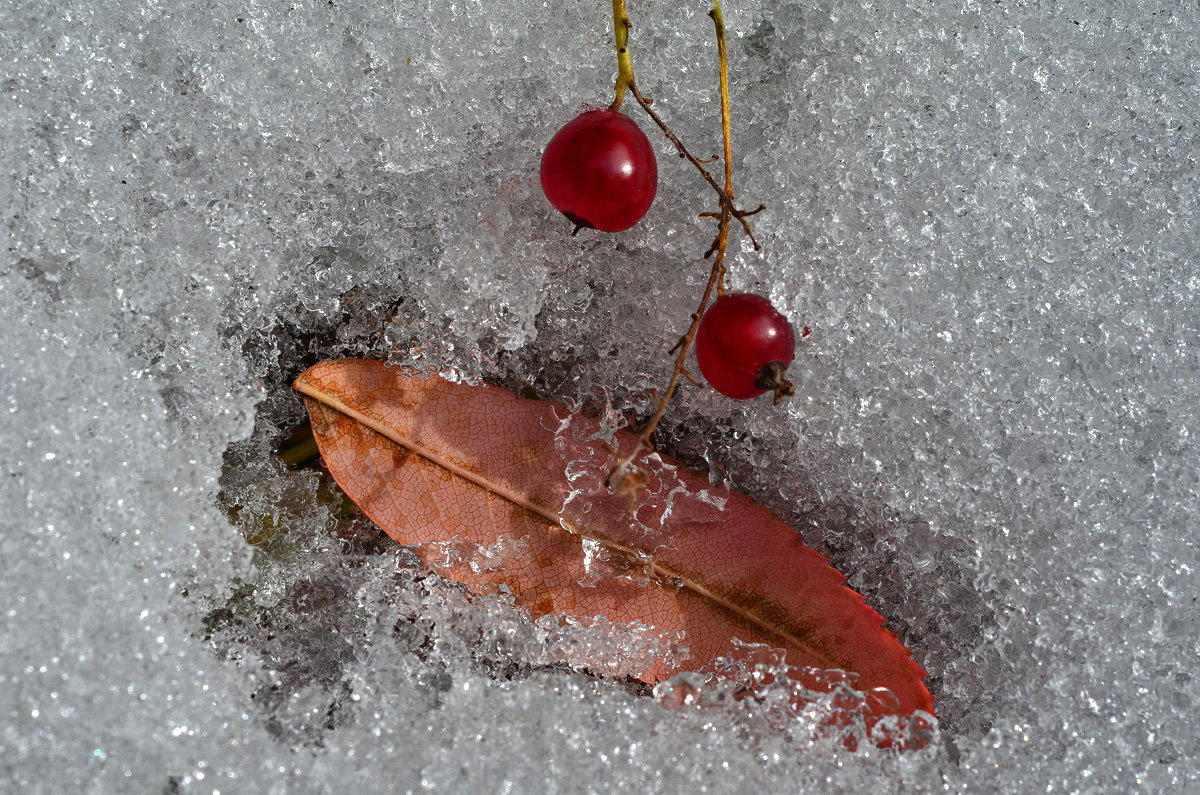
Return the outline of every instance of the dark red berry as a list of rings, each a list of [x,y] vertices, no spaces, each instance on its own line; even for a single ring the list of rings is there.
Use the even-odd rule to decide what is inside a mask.
[[[701,371],[708,383],[719,392],[734,399],[748,399],[773,390],[777,403],[782,397],[793,394],[793,385],[784,378],[786,368],[794,358],[795,334],[787,319],[773,307],[767,299],[753,294],[727,294],[708,309],[701,320],[695,341],[696,356]]]
[[[541,185],[546,196],[553,205],[578,227],[587,227],[609,232],[623,231],[633,226],[645,215],[652,203],[657,190],[657,167],[653,149],[638,125],[622,113],[605,110],[593,110],[584,113],[565,125],[551,140],[542,157],[540,172]]]

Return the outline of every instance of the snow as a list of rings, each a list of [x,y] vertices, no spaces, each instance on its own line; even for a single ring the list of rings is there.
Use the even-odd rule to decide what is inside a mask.
[[[609,3],[385,3],[30,3],[0,9],[0,299],[3,315],[0,627],[0,788],[31,792],[646,791],[1185,791],[1200,787],[1197,578],[1200,237],[1197,225],[1200,10],[1142,2],[728,2],[737,195],[745,206],[768,205],[753,221],[762,253],[735,235],[729,287],[765,293],[809,334],[791,370],[798,394],[780,409],[688,387],[663,422],[662,447],[769,505],[850,578],[925,667],[938,708],[937,741],[924,751],[858,750],[811,738],[811,715],[789,718],[682,681],[651,695],[612,673],[649,648],[637,628],[532,623],[501,596],[475,600],[384,540],[315,469],[287,469],[275,454],[304,416],[289,382],[318,358],[369,355],[521,390],[528,395],[645,414],[704,284],[714,196],[629,100],[626,107],[659,149],[660,193],[645,222],[623,234],[579,233],[543,200],[535,175],[542,146],[585,105],[607,105],[615,72]],[[714,48],[706,4],[633,3],[631,45],[639,85],[688,146],[702,157],[721,151]]]

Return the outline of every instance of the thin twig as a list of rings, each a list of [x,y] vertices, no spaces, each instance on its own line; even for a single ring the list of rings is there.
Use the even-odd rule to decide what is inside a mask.
[[[723,261],[728,242],[728,230],[730,213],[735,211],[733,204],[734,198],[732,180],[732,137],[726,40],[724,21],[719,0],[713,0],[715,6],[709,13],[715,26],[720,66],[719,85],[721,104],[725,189],[724,194],[729,200],[728,204],[722,203],[717,246],[717,258]],[[725,272],[722,268],[718,277],[717,288],[719,298],[725,295],[724,279]],[[740,219],[745,229],[749,231],[749,223],[742,217]],[[759,247],[756,240],[750,235],[757,251]]]
[[[737,218],[756,250],[762,249],[754,235],[750,225],[746,218],[766,208],[763,204],[751,211],[739,210],[734,204],[732,197],[722,189],[703,164],[701,160],[692,154],[653,109],[650,100],[643,96],[634,82],[630,81],[628,87],[641,106],[676,148],[680,154],[697,168],[703,177],[716,192],[723,209],[728,210],[733,218]]]
[[[637,87],[628,41],[628,34],[632,26],[627,10],[625,0],[612,0],[614,33],[618,62],[618,73],[615,85],[615,98],[608,108],[612,112],[621,108],[627,89],[683,157],[695,166],[706,181],[717,193],[723,210],[727,210],[741,225],[756,251],[761,249],[747,218],[765,209],[763,204],[752,210],[740,210],[735,205],[731,193],[722,189],[705,166],[716,159],[701,159],[692,154],[652,107],[653,100],[644,96]],[[728,73],[723,19],[718,1],[714,0],[715,9],[709,13],[718,27],[718,48],[722,64],[721,73],[723,102],[728,103]],[[723,112],[723,132],[725,136],[725,157],[727,171],[730,157],[730,146],[728,114]],[[709,256],[715,248],[715,244],[705,256]],[[725,291],[721,284],[721,295]]]
[[[730,106],[728,84],[728,67],[724,23],[719,0],[714,0],[714,8],[710,13],[715,25],[720,66],[720,87],[725,169],[725,189],[721,189],[707,172],[649,107],[632,82],[628,84],[629,89],[678,149],[700,169],[707,179],[722,197],[714,259],[707,284],[697,311],[692,315],[688,330],[676,346],[678,350],[672,375],[664,395],[653,394],[658,409],[638,433],[634,446],[629,452],[619,455],[607,478],[609,489],[630,496],[630,513],[636,506],[635,493],[646,478],[630,465],[641,451],[653,449],[650,438],[659,423],[676,391],[682,378],[693,380],[687,370],[686,359],[702,318],[715,289],[722,293],[730,222],[733,217],[738,217],[749,235],[749,226],[733,204]]]

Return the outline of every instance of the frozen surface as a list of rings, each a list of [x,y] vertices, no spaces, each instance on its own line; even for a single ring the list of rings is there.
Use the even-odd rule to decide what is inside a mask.
[[[766,292],[808,334],[794,368],[799,394],[781,411],[688,388],[663,423],[662,445],[771,506],[846,573],[926,668],[939,711],[939,741],[920,753],[847,752],[765,712],[701,691],[689,707],[686,681],[655,699],[614,675],[660,647],[633,628],[533,624],[501,598],[477,599],[414,566],[311,468],[288,470],[274,454],[303,417],[289,380],[317,358],[368,354],[517,388],[530,395],[643,412],[702,288],[712,196],[660,138],[660,194],[645,223],[622,235],[579,234],[546,205],[535,180],[540,147],[585,103],[607,104],[614,70],[607,2],[214,3],[6,3],[0,11],[0,292],[3,394],[0,564],[0,789],[38,792],[499,791],[980,791],[1184,791],[1200,788],[1198,559],[1200,196],[1200,10],[1153,2],[729,3],[737,184],[746,204],[769,204],[756,221],[762,254],[735,242],[731,286]],[[704,3],[633,3],[633,53],[641,87],[698,155],[720,148],[711,28]]]

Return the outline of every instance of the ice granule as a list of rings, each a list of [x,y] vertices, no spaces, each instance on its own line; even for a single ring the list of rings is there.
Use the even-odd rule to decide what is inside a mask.
[[[798,395],[780,410],[686,387],[658,434],[661,447],[774,509],[841,569],[927,668],[939,711],[938,742],[921,752],[846,751],[742,705],[671,709],[621,678],[644,653],[675,653],[631,626],[534,624],[500,594],[474,599],[384,539],[313,469],[287,469],[274,455],[303,415],[287,384],[320,357],[371,355],[549,398],[644,415],[704,282],[712,195],[633,108],[660,153],[660,195],[644,223],[622,235],[579,234],[544,202],[535,178],[541,145],[585,104],[607,104],[614,70],[608,3],[216,3],[27,3],[0,9],[0,274],[3,473],[0,783],[15,791],[563,791],[632,789],[643,791],[1186,791],[1200,787],[1197,578],[1200,237],[1197,233],[1200,10],[1147,3],[728,2],[738,197],[769,208],[755,219],[761,254],[734,240],[730,288],[760,291],[809,331],[792,368]],[[705,3],[633,3],[633,50],[640,87],[698,156],[721,151],[710,24]]]

